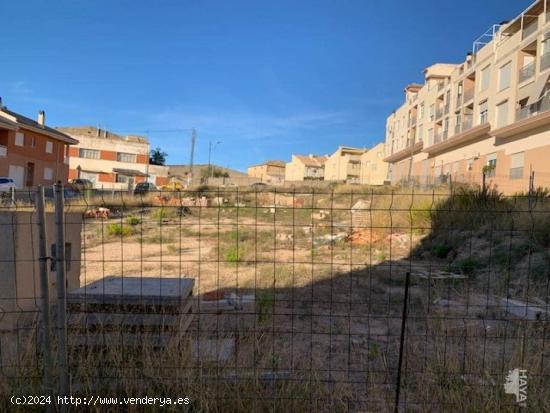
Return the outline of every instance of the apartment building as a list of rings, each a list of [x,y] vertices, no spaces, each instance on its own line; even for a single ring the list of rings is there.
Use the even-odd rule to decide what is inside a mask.
[[[300,155],[292,154],[291,162],[286,163],[285,174],[285,181],[291,182],[295,182],[313,180],[324,180],[325,168],[325,164],[328,159],[328,156],[313,155],[314,154],[304,155]]]
[[[286,163],[282,161],[276,160],[270,160],[263,163],[249,167],[247,171],[248,176],[252,178],[257,178],[262,182],[275,185],[283,183],[285,177],[285,173]]]
[[[361,155],[360,162],[361,160],[360,177],[360,183],[366,185],[382,185],[386,183],[389,168],[389,164],[384,161],[385,155],[385,143],[379,143]]]
[[[12,111],[3,106],[0,99],[0,176],[7,176],[13,179],[18,188],[32,187],[38,185],[51,185],[58,181],[66,182],[68,177],[68,165],[65,156],[67,148],[78,143],[76,140],[65,134],[47,126],[45,122],[45,112],[40,111],[36,121]]]
[[[354,184],[360,184],[361,166],[361,157],[366,151],[366,149],[340,146],[333,154],[329,156],[325,164],[325,175],[324,179],[327,181],[336,181]]]
[[[550,157],[550,11],[548,1],[536,1],[512,21],[494,25],[473,43],[473,49],[461,64],[436,64],[425,69],[425,83],[408,85],[405,89],[405,103],[388,117],[386,124],[386,161],[390,163],[389,177],[393,183],[410,180],[428,184],[449,180],[472,183],[481,183],[484,173],[487,181],[505,193],[528,190],[530,171],[535,171],[535,186],[550,186],[550,168],[547,161]]]
[[[160,186],[168,182],[168,168],[149,165],[150,144],[145,137],[132,135],[122,136],[109,131],[89,126],[83,127],[70,127],[58,128],[64,133],[78,140],[78,144],[70,148],[68,153],[69,163],[69,179],[77,178],[88,179],[93,183],[95,188],[112,189],[125,189],[137,183],[148,181]]]

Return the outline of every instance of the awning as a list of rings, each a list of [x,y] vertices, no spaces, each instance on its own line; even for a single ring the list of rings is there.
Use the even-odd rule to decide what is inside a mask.
[[[532,91],[529,96],[529,98],[527,102],[527,105],[531,105],[539,100],[542,94],[547,82],[550,75],[550,73],[546,73],[538,78],[534,84],[533,87]]]
[[[118,174],[129,176],[139,176],[146,177],[149,175],[145,173],[138,170],[124,169],[117,168],[113,168],[113,172],[117,173]]]
[[[520,101],[524,99],[529,98],[532,93],[534,85],[534,83],[532,82],[522,87],[518,90],[517,99],[517,101]]]

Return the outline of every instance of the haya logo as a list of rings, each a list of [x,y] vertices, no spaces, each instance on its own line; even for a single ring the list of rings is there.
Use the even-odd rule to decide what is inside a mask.
[[[510,370],[506,378],[506,381],[504,385],[504,389],[506,394],[512,394],[516,396],[516,402],[520,404],[525,404],[527,397],[527,370],[516,368],[517,369]]]

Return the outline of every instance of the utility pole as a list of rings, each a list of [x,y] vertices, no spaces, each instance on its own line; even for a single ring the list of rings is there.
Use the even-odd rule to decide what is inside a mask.
[[[189,174],[190,178],[188,180],[188,185],[191,186],[193,179],[193,171],[194,151],[196,139],[196,131],[194,127],[192,130],[191,144],[190,159],[190,163]]]
[[[209,141],[209,145],[208,164],[208,176],[209,178],[213,177],[213,168],[211,162],[212,145],[212,141]],[[220,141],[218,141],[214,144],[216,145],[220,144]]]

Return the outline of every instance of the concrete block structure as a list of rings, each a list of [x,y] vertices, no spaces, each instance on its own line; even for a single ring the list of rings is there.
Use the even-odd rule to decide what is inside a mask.
[[[535,186],[550,186],[550,120],[550,10],[548,1],[536,1],[518,16],[508,22],[494,25],[473,42],[473,47],[461,64],[435,64],[424,70],[424,83],[408,85],[404,90],[405,102],[386,119],[386,161],[390,163],[389,179],[394,183],[413,181],[422,184],[434,184],[450,180],[480,185],[484,173],[488,182],[507,194],[528,190],[531,170],[535,171]]]
[[[361,168],[361,157],[366,151],[366,149],[340,146],[333,154],[329,156],[325,164],[324,181],[335,181],[356,184],[360,184]]]
[[[324,180],[325,172],[325,164],[329,156],[312,155],[314,154],[306,155],[297,155],[293,154],[292,157],[291,162],[286,163],[285,172],[285,181],[289,182],[312,181],[310,180],[319,181]]]
[[[70,148],[68,153],[69,165],[69,179],[81,178],[90,180],[95,188],[112,189],[126,189],[134,184],[148,180],[154,184],[160,186],[168,183],[168,168],[163,167],[158,168],[149,164],[150,145],[146,137],[132,135],[122,136],[106,130],[89,126],[83,127],[68,127],[58,128],[58,130],[78,140],[78,144]]]
[[[53,185],[56,181],[67,182],[69,168],[66,154],[69,146],[78,144],[77,140],[55,129],[48,127],[45,123],[45,113],[40,111],[36,121],[12,111],[3,106],[0,99],[0,175],[12,178],[18,188],[26,188],[41,185],[48,186]]]
[[[29,211],[6,211],[0,211],[0,227],[6,236],[0,237],[0,304],[0,329],[4,330],[13,327],[27,314],[31,320],[40,307],[41,298],[39,265],[37,217],[36,213]],[[82,215],[77,213],[67,213],[65,234],[66,240],[66,252],[67,264],[66,268],[67,290],[80,288],[80,268]],[[46,242],[49,257],[55,256],[55,218],[53,212],[47,212],[46,217],[46,225],[47,237]],[[52,304],[56,298],[56,278],[55,267],[50,260],[48,268],[48,273],[50,300]]]
[[[366,185],[383,185],[386,181],[389,168],[389,164],[384,161],[385,153],[385,143],[379,143],[361,155],[360,183]]]
[[[256,178],[261,182],[274,185],[282,184],[285,179],[285,170],[286,166],[285,162],[277,160],[270,160],[260,164],[254,165],[248,168],[247,172],[249,177]]]

